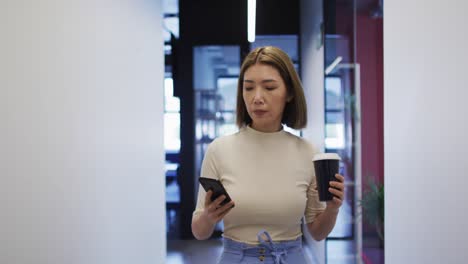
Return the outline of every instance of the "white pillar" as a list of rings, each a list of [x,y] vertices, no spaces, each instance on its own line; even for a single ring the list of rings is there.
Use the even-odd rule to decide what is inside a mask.
[[[447,1],[435,1],[417,0],[413,1],[395,0],[385,2],[384,15],[384,88],[385,202],[385,263],[466,263],[468,256],[468,229],[466,225],[468,221],[467,175],[468,169],[468,107],[467,70],[465,66],[468,56],[467,50],[468,42],[466,26],[468,22],[466,14],[467,2],[451,0]]]
[[[161,9],[159,1],[131,0],[109,1],[5,0],[0,5],[0,222],[0,263],[23,264],[78,263],[88,264],[145,263],[165,263],[164,161],[163,136],[163,74],[164,68]]]

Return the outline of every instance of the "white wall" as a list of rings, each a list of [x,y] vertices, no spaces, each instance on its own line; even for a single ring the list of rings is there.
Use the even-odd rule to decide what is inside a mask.
[[[468,221],[468,200],[467,195],[468,177],[468,121],[468,92],[466,63],[468,59],[468,42],[466,26],[468,22],[466,11],[468,4],[462,1],[393,0],[384,3],[384,122],[386,207],[385,218],[386,229],[385,252],[385,263],[466,263],[468,258],[468,229],[466,225]]]
[[[160,1],[131,0],[109,1],[100,0],[78,1],[29,0],[17,1],[1,1],[0,12],[0,123],[0,263],[18,264],[83,263],[89,264],[120,263],[163,263],[165,258],[165,227],[163,158],[163,48]]]
[[[325,133],[324,124],[325,126],[324,101],[324,48],[322,44],[320,26],[323,20],[323,5],[322,1],[301,0],[300,4],[301,30],[301,51],[300,55],[301,63],[301,76],[307,102],[308,110],[308,124],[307,128],[303,130],[303,136],[312,142],[322,151],[324,151]],[[314,262],[325,263],[325,243],[316,241],[306,232],[304,232],[309,248],[313,254]]]

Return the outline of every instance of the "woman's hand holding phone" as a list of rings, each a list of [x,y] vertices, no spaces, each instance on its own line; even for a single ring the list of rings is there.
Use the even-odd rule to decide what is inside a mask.
[[[213,196],[213,191],[209,190],[206,194],[205,198],[204,211],[202,215],[206,220],[207,221],[214,226],[217,223],[223,219],[231,210],[234,206],[234,202],[232,201],[229,202],[223,205],[220,204],[226,199],[226,196],[224,195],[219,196],[218,198],[212,201],[211,200],[212,194]]]

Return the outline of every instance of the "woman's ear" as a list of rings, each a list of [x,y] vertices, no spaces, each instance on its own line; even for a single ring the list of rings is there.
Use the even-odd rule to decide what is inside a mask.
[[[287,100],[286,99],[287,103],[288,103],[292,101],[293,97],[292,95],[288,95]]]

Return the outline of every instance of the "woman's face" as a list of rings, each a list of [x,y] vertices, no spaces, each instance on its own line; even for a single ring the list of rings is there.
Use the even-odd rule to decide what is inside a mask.
[[[287,89],[284,82],[279,73],[275,68],[269,65],[257,63],[246,70],[244,75],[243,90],[243,97],[248,113],[252,120],[251,127],[258,131],[267,132],[272,132],[279,131],[281,127],[281,122],[284,109],[287,102],[290,98],[288,98]]]

